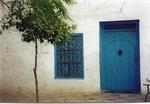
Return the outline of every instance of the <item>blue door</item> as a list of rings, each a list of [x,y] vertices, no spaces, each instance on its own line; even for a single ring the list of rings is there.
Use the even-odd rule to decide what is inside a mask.
[[[101,84],[101,89],[104,90],[120,92],[139,92],[140,90],[140,72],[139,46],[139,36],[138,27],[139,23],[136,19],[135,21],[128,21],[108,22],[101,22],[100,24],[101,28],[101,32],[100,51],[100,66]]]

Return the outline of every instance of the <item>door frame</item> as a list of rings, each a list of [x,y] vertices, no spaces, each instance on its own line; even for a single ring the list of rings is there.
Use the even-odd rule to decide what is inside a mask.
[[[136,33],[137,37],[136,35],[137,47],[138,52],[137,54],[139,61],[138,59],[137,65],[138,63],[137,69],[138,67],[137,71],[138,69],[137,75],[138,73],[137,77],[138,75],[138,83],[137,81],[138,87],[137,85],[138,89],[136,92],[136,93],[140,93],[141,91],[141,84],[140,69],[140,42],[139,31],[139,27],[140,21],[138,20],[120,20],[118,21],[100,21],[99,24],[99,51],[100,49],[99,54],[99,61],[100,59],[99,63],[100,67],[99,66],[100,72],[100,91],[104,91],[104,88],[102,88],[102,83],[103,85],[102,80],[102,76],[103,76],[101,72],[102,68],[102,47],[103,49],[102,44],[102,35],[104,35],[104,25],[110,25],[117,24],[115,25],[119,24],[119,25],[123,24],[121,25],[126,24],[135,24]]]

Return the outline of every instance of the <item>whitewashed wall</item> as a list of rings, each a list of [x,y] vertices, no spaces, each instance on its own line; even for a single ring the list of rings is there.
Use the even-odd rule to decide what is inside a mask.
[[[85,79],[54,79],[54,46],[50,44],[43,43],[38,45],[38,52],[39,50],[38,59],[38,71],[39,89],[40,93],[53,93],[76,92],[95,92],[100,93],[100,80],[99,50],[99,21],[108,21],[127,20],[140,19],[140,47],[141,69],[141,84],[142,92],[145,92],[146,89],[143,86],[144,81],[148,75],[148,73],[150,77],[150,65],[149,67],[150,59],[150,5],[150,0],[76,0],[76,4],[72,7],[68,8],[71,17],[78,27],[76,32],[80,32],[84,34],[84,73]],[[18,32],[12,31],[11,30],[7,32],[3,32],[3,35],[0,36],[0,92],[4,92],[11,93],[9,92],[25,93],[29,93],[35,89],[34,81],[34,76],[32,70],[34,66],[34,43],[28,43],[22,42]],[[0,15],[3,15],[1,10]]]

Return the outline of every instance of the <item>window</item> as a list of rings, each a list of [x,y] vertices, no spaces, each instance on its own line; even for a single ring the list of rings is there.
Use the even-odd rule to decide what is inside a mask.
[[[111,22],[113,21],[109,22],[101,22],[102,26],[103,24],[104,30],[108,30],[121,29],[136,29],[137,28],[137,24],[139,24],[139,20],[133,20],[135,21],[129,20],[127,20],[123,22],[121,21],[115,21]]]
[[[83,34],[81,33],[76,33],[72,35],[71,34],[71,39],[70,41],[63,44],[59,44],[58,46],[58,43],[55,47],[55,77],[58,78],[66,79],[73,78],[83,78]]]

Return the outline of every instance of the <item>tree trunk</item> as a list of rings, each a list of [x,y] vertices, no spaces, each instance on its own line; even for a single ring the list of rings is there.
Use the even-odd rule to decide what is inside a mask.
[[[39,100],[39,96],[38,89],[38,85],[37,72],[37,56],[38,52],[37,47],[37,39],[36,37],[35,44],[35,68],[33,68],[34,75],[35,79],[36,93],[36,101],[38,104]]]

